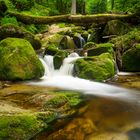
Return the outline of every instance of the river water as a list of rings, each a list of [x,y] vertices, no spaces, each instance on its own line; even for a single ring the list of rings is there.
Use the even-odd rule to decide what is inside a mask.
[[[46,71],[44,76],[41,80],[36,82],[35,81],[27,83],[30,85],[39,86],[56,87],[62,89],[78,91],[85,95],[86,101],[85,105],[78,111],[82,113],[75,116],[69,120],[69,122],[56,129],[50,133],[44,132],[36,136],[33,140],[140,140],[140,75],[136,74],[120,73],[117,80],[110,82],[110,84],[101,83],[82,79],[76,77],[72,77],[73,63],[75,61],[80,57],[74,54],[64,60],[64,62],[60,69],[61,70],[54,70],[53,63],[53,56],[45,56],[45,59],[41,59]]]

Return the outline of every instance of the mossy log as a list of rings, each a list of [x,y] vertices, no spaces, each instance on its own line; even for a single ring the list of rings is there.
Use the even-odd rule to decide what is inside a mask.
[[[14,16],[20,21],[27,24],[48,24],[60,22],[65,22],[72,23],[80,25],[85,24],[90,24],[95,23],[100,25],[105,23],[111,20],[118,19],[127,22],[137,23],[140,22],[140,17],[138,15],[132,14],[104,14],[88,15],[74,15],[76,16],[68,15],[51,16],[34,16],[22,14],[16,12],[12,12],[10,11],[7,13],[12,16]]]

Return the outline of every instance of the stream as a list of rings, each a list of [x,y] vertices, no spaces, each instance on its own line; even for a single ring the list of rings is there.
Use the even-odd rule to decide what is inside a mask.
[[[46,71],[44,77],[39,81],[33,81],[25,84],[42,87],[53,87],[62,89],[78,91],[85,95],[86,101],[85,105],[80,109],[82,113],[70,119],[68,123],[55,130],[50,133],[44,132],[36,136],[33,140],[139,140],[140,138],[140,93],[140,75],[132,73],[119,73],[118,80],[110,82],[110,84],[96,82],[78,78],[72,76],[73,62],[77,60],[80,56],[74,54],[69,56],[69,57],[65,59],[63,64],[59,70],[54,70],[53,63],[53,56],[45,56],[44,59],[40,58],[44,66]],[[135,80],[135,84],[132,82],[134,82],[132,79],[136,79]],[[138,85],[136,87],[133,85]]]

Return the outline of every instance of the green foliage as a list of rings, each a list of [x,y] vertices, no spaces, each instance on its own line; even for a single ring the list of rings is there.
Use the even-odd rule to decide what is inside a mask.
[[[34,4],[34,0],[11,0],[14,5],[15,5],[16,9],[18,9],[20,11],[25,10],[29,10]]]
[[[88,13],[103,13],[107,11],[107,0],[88,0],[86,7]]]
[[[26,25],[26,27],[25,27],[27,31],[28,31],[34,34],[38,32],[38,31],[34,24],[30,24],[32,25]]]
[[[18,23],[16,17],[11,17],[5,16],[5,17],[1,19],[0,24],[3,25],[11,23],[10,24],[18,25]]]

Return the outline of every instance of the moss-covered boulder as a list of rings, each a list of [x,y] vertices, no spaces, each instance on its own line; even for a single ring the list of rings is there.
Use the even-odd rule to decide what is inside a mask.
[[[103,34],[106,36],[113,35],[121,35],[126,34],[129,30],[130,29],[128,25],[127,24],[122,22],[118,20],[112,20],[110,21],[106,24],[104,31],[103,30]]]
[[[73,49],[71,50],[76,49],[76,46],[72,38],[68,36],[64,36],[60,42],[59,47],[61,49]]]
[[[54,67],[55,69],[59,69],[62,64],[64,59],[68,56],[68,52],[61,50],[59,50],[54,56],[53,61],[54,59],[53,63],[54,61]]]
[[[97,45],[93,48],[87,50],[88,57],[89,56],[95,56],[99,55],[103,53],[109,53],[113,55],[113,44],[109,43],[105,43],[101,44],[95,44]]]
[[[23,38],[29,41],[35,50],[36,49],[40,49],[42,45],[41,44],[41,43],[34,35],[29,32],[27,32],[27,31],[23,29],[18,26],[11,24],[6,24],[2,26],[0,26],[0,40],[4,39],[8,37],[10,37]]]
[[[140,60],[140,44],[138,44],[134,47],[133,47],[125,52],[122,56],[122,69],[125,71],[136,72],[140,72],[140,62],[139,64]]]
[[[32,113],[17,113],[19,114],[15,114],[7,115],[9,114],[4,114],[1,116],[0,117],[0,139],[3,140],[23,140],[32,138],[32,137],[41,131],[42,131],[44,125],[42,121],[38,119],[36,115]]]
[[[79,77],[81,78],[93,80],[100,81],[102,81],[112,77],[115,75],[115,66],[114,61],[111,54],[107,53],[104,53],[98,56],[94,56],[92,57],[82,58],[77,60],[74,65],[74,74]]]
[[[15,38],[6,38],[0,42],[0,79],[3,80],[21,80],[36,79],[41,77],[44,73],[44,69],[40,61],[36,55],[34,51],[34,50],[29,42],[23,39]]]
[[[126,51],[130,49],[137,44],[139,44],[140,42],[140,31],[137,29],[136,29],[132,30],[133,31],[127,33],[127,34],[120,36],[117,37],[112,39],[112,40],[109,41],[114,44],[114,47],[113,47],[115,51],[117,64],[120,71],[121,69],[122,71],[122,56]]]

